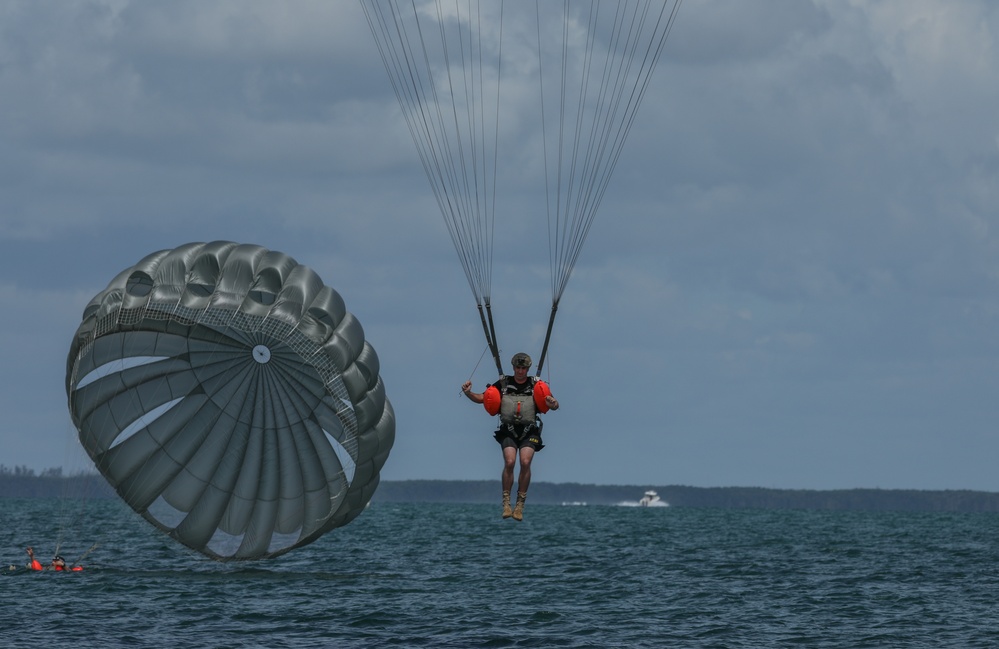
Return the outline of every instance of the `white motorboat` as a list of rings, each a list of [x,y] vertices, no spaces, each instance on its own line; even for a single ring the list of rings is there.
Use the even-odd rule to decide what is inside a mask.
[[[657,492],[653,490],[648,490],[638,502],[639,506],[653,506],[657,504],[661,503],[661,499]]]

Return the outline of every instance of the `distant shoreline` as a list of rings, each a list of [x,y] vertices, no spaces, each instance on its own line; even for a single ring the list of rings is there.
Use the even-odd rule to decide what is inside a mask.
[[[999,493],[964,490],[940,490],[936,491],[875,489],[807,490],[775,489],[752,487],[697,487],[673,485],[604,485],[534,482],[531,487],[529,499],[535,504],[564,504],[613,505],[638,502],[645,490],[653,490],[672,507],[738,508],[745,509],[785,509],[952,512],[999,512]],[[499,502],[499,481],[448,481],[414,480],[383,482],[376,492],[372,502],[425,502],[492,503]]]
[[[987,512],[999,512],[999,493],[967,490],[919,490],[885,489],[802,490],[749,487],[696,487],[672,485],[606,485],[534,482],[530,491],[529,500],[536,504],[566,504],[613,505],[638,502],[645,490],[653,489],[672,507],[736,508],[743,509],[795,509],[861,511]],[[451,480],[381,481],[372,499],[372,503],[495,503],[499,501],[500,482],[493,480],[469,481]],[[65,476],[52,472],[42,475],[16,475],[8,471],[0,473],[0,498],[114,498],[114,492],[97,473]]]

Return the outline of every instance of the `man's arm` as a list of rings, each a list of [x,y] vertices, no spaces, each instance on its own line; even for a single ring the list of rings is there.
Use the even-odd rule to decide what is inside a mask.
[[[40,571],[44,569],[43,568],[39,561],[35,558],[32,547],[28,547],[27,551],[30,561],[30,569]]]
[[[484,400],[483,393],[477,393],[471,390],[471,380],[465,382],[462,386],[462,393],[471,401],[478,404],[482,404]]]

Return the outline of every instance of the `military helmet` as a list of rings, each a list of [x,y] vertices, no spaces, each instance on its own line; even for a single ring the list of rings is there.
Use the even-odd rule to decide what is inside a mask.
[[[522,367],[525,368],[530,368],[532,364],[532,359],[527,353],[519,352],[512,357],[511,363],[514,368]]]

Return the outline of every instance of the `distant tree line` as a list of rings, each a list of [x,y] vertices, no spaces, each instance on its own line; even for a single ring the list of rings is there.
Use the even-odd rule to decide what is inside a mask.
[[[999,512],[999,493],[965,490],[944,490],[940,491],[871,489],[823,490],[791,490],[748,487],[707,487],[638,485],[634,486],[534,482],[529,497],[534,504],[584,503],[590,505],[614,505],[626,502],[636,503],[646,490],[655,490],[663,500],[675,507],[896,511],[956,512]],[[67,497],[115,497],[114,492],[99,474],[86,471],[65,477],[61,468],[47,469],[37,474],[26,466],[8,467],[0,465],[0,498]],[[472,481],[412,480],[380,482],[372,502],[494,503],[499,501],[500,483],[494,480]]]
[[[534,482],[530,491],[530,500],[537,504],[583,503],[590,505],[613,505],[638,501],[647,489],[656,491],[663,500],[675,507],[692,507],[896,511],[963,512],[999,512],[999,493],[964,490],[929,491],[925,490],[850,489],[846,490],[790,490],[749,487],[706,487],[644,485],[634,486]],[[415,480],[409,481],[382,482],[375,494],[373,502],[426,502],[489,503],[498,502],[500,489],[499,481],[448,481]]]
[[[116,494],[97,472],[80,472],[66,476],[61,467],[46,469],[37,474],[34,470],[24,466],[8,467],[0,463],[0,497],[18,498],[55,497],[80,498],[111,497]]]
[[[36,476],[34,469],[22,465],[11,468],[0,463],[0,476],[7,477],[7,476],[32,478]],[[38,476],[44,478],[59,478],[63,476],[63,471],[62,467],[54,467],[42,471]]]

